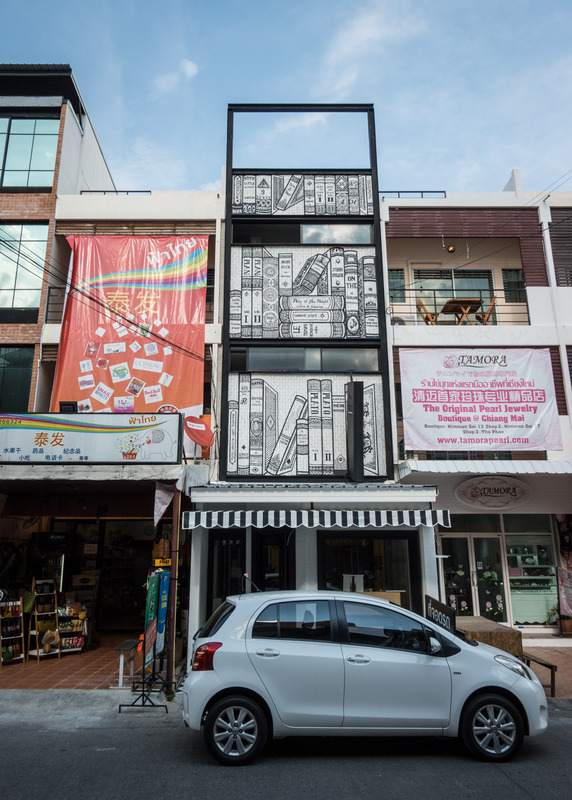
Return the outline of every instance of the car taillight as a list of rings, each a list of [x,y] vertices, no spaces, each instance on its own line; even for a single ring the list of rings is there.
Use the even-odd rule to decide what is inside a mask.
[[[194,658],[192,666],[192,671],[206,671],[214,669],[213,664],[214,653],[223,645],[219,642],[210,642],[199,646],[195,652]]]

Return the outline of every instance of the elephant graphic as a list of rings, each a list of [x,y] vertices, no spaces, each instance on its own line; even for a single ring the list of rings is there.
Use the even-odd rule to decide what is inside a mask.
[[[158,457],[162,460],[168,460],[173,458],[173,448],[175,443],[171,435],[167,432],[160,429],[154,429],[150,431],[145,431],[135,438],[134,442],[138,449],[138,453],[140,454],[141,460],[148,460]]]

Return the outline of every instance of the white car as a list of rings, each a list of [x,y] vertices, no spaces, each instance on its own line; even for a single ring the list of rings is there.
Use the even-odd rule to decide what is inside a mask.
[[[461,738],[471,753],[488,761],[507,761],[519,751],[525,734],[535,737],[547,728],[547,699],[539,679],[520,661],[495,648],[450,634],[422,617],[383,600],[354,593],[313,591],[249,593],[227,598],[195,636],[192,669],[182,686],[184,722],[193,730],[203,729],[206,745],[212,755],[224,764],[244,764],[256,757],[271,737],[303,736],[426,735]]]

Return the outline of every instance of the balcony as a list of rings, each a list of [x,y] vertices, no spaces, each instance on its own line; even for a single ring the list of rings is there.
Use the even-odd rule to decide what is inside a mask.
[[[489,290],[476,290],[450,291],[425,289],[414,291],[400,289],[390,291],[390,320],[392,325],[448,326],[460,325],[487,326],[510,325],[531,325],[525,290],[519,289],[507,291],[503,290],[495,290],[494,294]]]

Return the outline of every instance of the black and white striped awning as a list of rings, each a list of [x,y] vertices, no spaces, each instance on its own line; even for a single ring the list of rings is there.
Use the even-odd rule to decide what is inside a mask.
[[[211,528],[251,527],[260,528],[270,527],[277,528],[285,527],[296,528],[301,526],[309,528],[358,528],[391,526],[396,527],[406,526],[410,527],[443,525],[450,528],[450,519],[448,510],[425,510],[412,509],[408,510],[250,510],[228,511],[224,510],[187,512],[183,512],[182,529],[192,529],[196,527]]]

